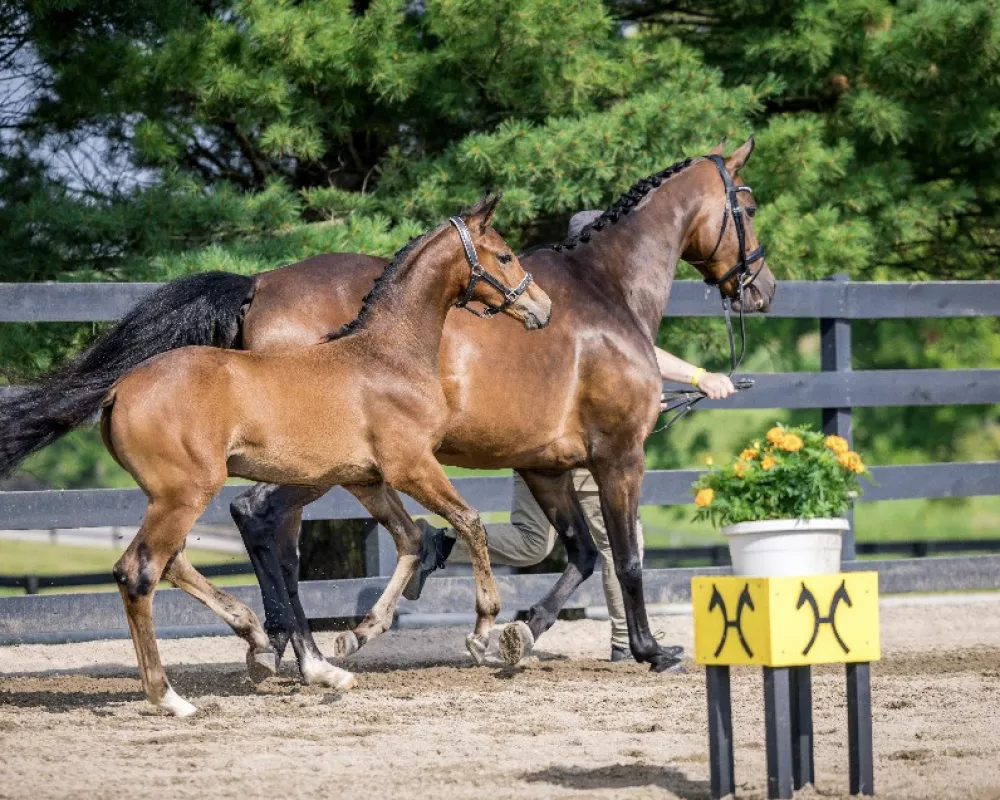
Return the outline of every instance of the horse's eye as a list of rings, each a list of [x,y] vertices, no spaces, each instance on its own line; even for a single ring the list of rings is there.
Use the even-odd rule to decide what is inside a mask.
[[[506,264],[512,262],[512,255],[509,253],[505,253],[498,256],[499,263]]]
[[[746,213],[748,217],[753,218],[755,215],[757,210],[756,206],[746,208]]]

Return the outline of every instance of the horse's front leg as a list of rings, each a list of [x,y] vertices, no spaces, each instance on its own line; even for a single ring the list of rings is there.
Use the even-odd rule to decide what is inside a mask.
[[[430,450],[405,465],[405,470],[400,470],[391,482],[394,487],[410,496],[429,511],[445,518],[462,538],[469,550],[476,586],[476,602],[477,620],[474,632],[466,638],[467,649],[479,665],[484,663],[489,634],[500,609],[500,601],[489,561],[486,530],[477,511],[466,503],[448,479]]]
[[[530,653],[537,638],[554,624],[559,612],[576,589],[594,573],[597,556],[597,550],[590,533],[585,514],[574,489],[571,471],[555,474],[526,471],[519,471],[534,498],[564,543],[567,555],[567,567],[548,594],[529,610],[528,622],[517,621],[506,626],[500,639],[500,655],[504,662],[513,665]]]
[[[684,649],[676,647],[662,648],[655,640],[650,630],[643,592],[642,565],[637,533],[638,508],[645,463],[643,451],[639,448],[624,448],[605,458],[596,459],[591,468],[598,486],[602,512],[606,524],[617,577],[622,589],[632,654],[638,662],[649,663],[653,671],[659,672],[679,668]]]
[[[397,549],[397,562],[388,584],[376,603],[354,630],[340,634],[335,645],[335,656],[340,657],[350,655],[368,642],[385,632],[392,624],[397,604],[404,588],[419,567],[422,534],[407,512],[398,494],[385,482],[369,485],[353,485],[344,487],[358,499],[375,520],[384,526],[393,538]]]
[[[246,659],[253,679],[261,679],[274,673],[289,641],[296,638],[294,645],[297,654],[304,648],[318,653],[298,597],[298,544],[303,506],[323,495],[330,487],[285,486],[270,484],[257,484],[234,500],[230,507],[232,516],[241,534],[261,590],[265,615],[264,630],[269,640],[267,644],[252,643]]]

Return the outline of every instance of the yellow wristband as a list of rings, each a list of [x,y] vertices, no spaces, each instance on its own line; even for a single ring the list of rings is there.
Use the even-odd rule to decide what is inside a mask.
[[[694,387],[698,387],[699,381],[701,377],[706,371],[706,369],[702,367],[698,367],[692,377],[691,376],[690,382]]]

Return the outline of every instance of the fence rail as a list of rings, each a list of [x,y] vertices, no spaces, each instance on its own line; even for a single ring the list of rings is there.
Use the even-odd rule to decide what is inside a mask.
[[[822,372],[755,375],[755,389],[724,401],[703,403],[702,408],[775,408],[822,409],[824,431],[851,438],[851,408],[859,407],[1000,404],[1000,369],[852,371],[850,321],[910,318],[1000,317],[1000,282],[863,283],[837,278],[818,282],[782,282],[770,316],[790,318],[817,318],[820,324]],[[129,307],[157,287],[153,284],[79,284],[0,284],[0,322],[100,322],[118,319]],[[0,527],[26,529],[140,524],[146,501],[138,490],[83,490],[77,491],[0,492]],[[1000,491],[1000,462],[874,467],[873,472],[878,485],[868,488],[863,501],[991,495]],[[1000,555],[927,560],[876,562],[884,580],[883,591],[955,588],[1000,588]],[[68,609],[63,624],[71,627],[88,606],[99,618],[108,600],[87,600],[88,595],[73,595],[73,601],[62,598],[0,598],[0,636],[19,630],[61,607]],[[643,487],[642,504],[679,504],[690,502],[690,485],[699,473],[690,469],[648,472]],[[455,484],[472,505],[485,512],[510,510],[511,479],[502,477],[460,478]],[[676,281],[666,317],[719,315],[718,295],[697,281]],[[305,586],[303,593],[333,603],[326,609],[347,608],[372,599],[382,579],[370,578],[367,583],[321,582]],[[306,508],[305,519],[366,518],[366,512],[350,495],[338,489]],[[551,579],[537,576],[504,577],[507,594],[516,598],[539,597]],[[206,511],[202,522],[229,522],[228,504],[243,488],[227,485]],[[661,570],[653,573],[652,596],[685,583],[692,570]],[[391,567],[391,544],[383,533],[374,561],[381,576]],[[447,602],[421,604],[421,611],[453,611],[457,594]],[[852,537],[845,537],[844,559],[848,568],[856,553]],[[408,510],[421,513],[419,505],[407,500]],[[590,580],[584,596],[597,584]]]

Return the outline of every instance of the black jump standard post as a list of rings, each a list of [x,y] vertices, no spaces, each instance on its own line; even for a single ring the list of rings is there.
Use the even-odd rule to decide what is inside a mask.
[[[695,661],[705,666],[712,799],[736,794],[730,668],[737,665],[760,666],[763,670],[768,798],[792,798],[795,790],[815,782],[811,674],[812,664],[845,663],[849,742],[849,784],[851,795],[874,794],[870,662],[880,658],[877,572],[854,573],[772,578],[729,576],[694,577],[691,585],[695,628]]]

